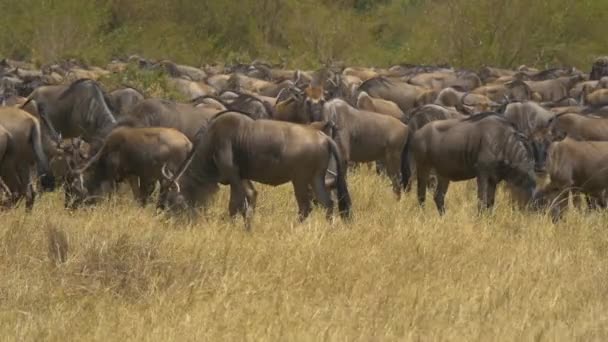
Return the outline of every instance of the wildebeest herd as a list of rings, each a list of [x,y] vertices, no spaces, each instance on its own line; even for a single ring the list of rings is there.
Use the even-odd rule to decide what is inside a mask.
[[[605,208],[608,173],[608,56],[596,59],[589,74],[570,67],[539,70],[523,66],[513,70],[485,67],[477,72],[444,66],[398,65],[385,69],[331,65],[316,71],[291,70],[261,62],[228,66],[209,65],[197,68],[166,61],[153,62],[134,55],[125,61],[113,61],[105,69],[85,66],[73,61],[36,68],[28,63],[6,60],[0,61],[0,175],[3,207],[11,208],[25,198],[26,210],[32,210],[37,190],[50,191],[62,187],[68,210],[96,204],[100,199],[116,193],[117,185],[127,181],[140,205],[145,205],[158,189],[157,207],[173,215],[184,215],[192,219],[199,215],[222,184],[230,186],[229,215],[243,215],[248,229],[257,198],[254,182],[276,186],[291,181],[302,221],[311,213],[313,202],[325,208],[328,218],[332,217],[335,198],[341,218],[351,218],[351,197],[348,190],[347,171],[358,164],[376,162],[377,171],[390,179],[397,201],[416,179],[418,202],[424,204],[429,181],[434,180],[434,200],[440,214],[445,212],[444,199],[450,182],[476,179],[480,211],[493,207],[497,185],[504,180],[523,210],[551,210],[553,220],[560,219],[570,194],[583,194],[591,208]],[[128,67],[163,71],[170,85],[189,100],[182,103],[147,97],[131,86],[107,92],[97,80],[112,73],[121,73]],[[542,187],[537,180],[549,177],[550,182]]]

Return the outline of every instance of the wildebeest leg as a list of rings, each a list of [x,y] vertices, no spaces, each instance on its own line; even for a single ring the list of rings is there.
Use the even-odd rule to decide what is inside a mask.
[[[129,185],[133,195],[136,200],[139,200],[141,195],[140,190],[140,178],[136,176],[130,176],[126,178]]]
[[[488,208],[489,207],[488,202],[488,177],[483,174],[479,174],[477,178],[477,184],[478,206],[478,211],[481,212]]]
[[[401,199],[401,190],[402,184],[401,186],[400,163],[400,155],[398,152],[396,155],[392,154],[387,155],[386,162],[385,167],[386,165],[386,171],[391,181],[394,193],[398,201]]]
[[[257,204],[257,192],[253,185],[253,183],[249,180],[244,180],[243,185],[245,190],[246,196],[247,201],[245,210],[246,210],[245,216],[246,218],[246,222],[250,222],[251,220]]]
[[[25,194],[26,203],[25,201],[26,206],[26,208],[25,206],[27,212],[31,212],[32,211],[36,196],[36,192],[34,191],[33,184],[29,181],[26,187]]]
[[[231,181],[230,188],[229,213],[232,219],[239,213],[242,215],[245,222],[245,226],[246,230],[250,230],[251,228],[250,218],[247,214],[247,197],[245,188],[242,181],[240,179],[238,181],[232,182]]]
[[[602,193],[601,191],[599,192],[592,192],[586,193],[586,197],[589,210],[597,210],[605,207],[605,204],[602,198]]]
[[[139,201],[141,206],[145,206],[152,195],[155,189],[156,185],[156,180],[151,179],[153,180],[148,179],[140,178],[139,195]]]
[[[307,218],[312,210],[310,193],[308,189],[309,183],[298,180],[294,180],[293,182],[294,191],[299,210],[298,217],[299,221],[302,222]]]
[[[557,223],[562,217],[564,212],[568,205],[568,201],[569,193],[568,191],[560,191],[553,201],[551,209],[551,214],[553,223]]]
[[[383,160],[379,160],[375,162],[375,166],[376,172],[379,176],[380,175],[386,174],[387,168],[387,166]]]
[[[313,184],[313,188],[315,196],[319,203],[326,208],[326,216],[329,221],[333,215],[333,209],[334,205],[333,201],[329,192],[326,188],[324,183],[325,179],[324,174],[315,177]]]
[[[495,197],[496,193],[497,183],[493,181],[491,179],[488,181],[487,196],[487,208],[490,209],[494,207],[495,203]]]
[[[429,169],[425,167],[421,167],[421,165],[419,165],[417,169],[417,191],[418,201],[420,206],[424,206],[427,188],[427,183],[429,175]]]
[[[434,199],[435,203],[440,215],[446,214],[445,213],[445,202],[444,204],[446,194],[449,186],[449,180],[445,178],[438,176],[437,177],[437,186],[435,192]]]

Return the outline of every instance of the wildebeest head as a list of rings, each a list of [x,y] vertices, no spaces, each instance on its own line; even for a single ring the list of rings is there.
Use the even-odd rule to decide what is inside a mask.
[[[66,208],[74,209],[84,205],[94,205],[105,194],[113,190],[116,186],[116,180],[109,175],[111,165],[111,160],[103,158],[103,146],[97,150],[94,146],[89,146],[89,152],[84,154],[78,158],[74,157],[67,161],[69,170],[68,174],[65,178],[66,196]],[[77,163],[77,159],[82,160]],[[73,152],[75,154],[81,152]]]
[[[511,185],[517,189],[521,201],[527,204],[531,201],[534,195],[536,188],[535,165],[534,150],[530,141],[522,134],[514,131],[504,142],[505,156],[501,169],[502,177]]]
[[[545,128],[539,129],[535,132],[532,135],[530,143],[533,153],[535,165],[534,164],[534,169],[537,174],[542,175],[546,172],[546,166],[547,154],[549,147],[551,143],[550,135],[548,126]]]
[[[316,86],[310,85],[305,90],[306,98],[305,96],[304,107],[305,112],[309,117],[311,122],[322,121],[323,110],[323,106],[325,102],[324,91],[322,86]]]

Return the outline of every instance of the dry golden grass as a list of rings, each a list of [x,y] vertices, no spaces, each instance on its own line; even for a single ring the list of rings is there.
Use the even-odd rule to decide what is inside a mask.
[[[347,225],[338,220],[331,226],[320,209],[304,224],[295,224],[296,210],[291,187],[261,188],[253,233],[244,232],[241,220],[233,223],[226,219],[227,195],[223,189],[207,220],[186,228],[156,215],[153,208],[139,209],[126,195],[94,210],[70,213],[63,210],[61,193],[43,196],[32,215],[26,215],[22,209],[0,214],[0,333],[3,340],[122,340],[209,340],[214,341],[237,340],[484,340],[608,340],[608,235],[605,224],[608,214],[571,212],[556,227],[545,217],[513,211],[501,195],[495,213],[478,218],[473,184],[453,184],[447,197],[448,214],[440,219],[431,203],[423,210],[418,208],[411,193],[398,204],[393,198],[388,181],[364,169],[351,174],[350,182],[355,212],[354,223]]]

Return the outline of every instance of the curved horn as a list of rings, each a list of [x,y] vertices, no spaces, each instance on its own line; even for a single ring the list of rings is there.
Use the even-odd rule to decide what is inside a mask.
[[[302,76],[301,74],[302,74],[300,70],[296,70],[296,78],[294,84],[297,85],[300,80]]]
[[[164,177],[168,180],[171,180],[173,178],[173,174],[167,168],[167,164],[165,163],[161,169],[161,172]]]
[[[87,161],[85,165],[81,168],[74,170],[77,173],[81,174],[85,171],[101,158],[105,149],[106,145],[105,143],[104,143],[98,152]]]
[[[10,189],[2,179],[0,179],[0,186],[4,191],[7,195],[8,197],[12,197],[12,193]]]

